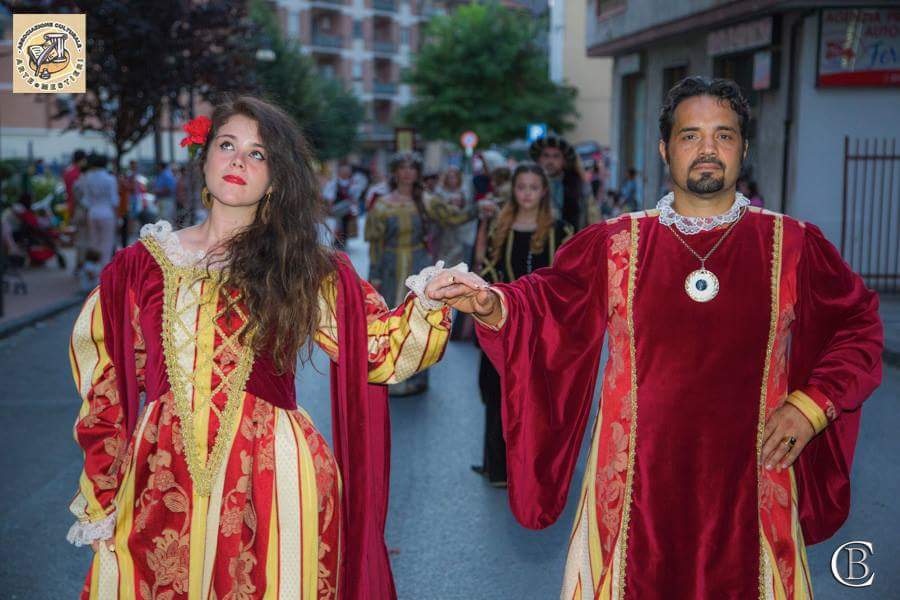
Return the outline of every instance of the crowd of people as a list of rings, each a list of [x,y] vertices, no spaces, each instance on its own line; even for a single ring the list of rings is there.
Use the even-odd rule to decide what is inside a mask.
[[[317,163],[320,193],[329,217],[329,231],[324,234],[336,248],[343,249],[348,239],[364,234],[379,270],[373,272],[379,288],[401,290],[404,278],[427,258],[441,258],[448,264],[469,263],[474,270],[485,267],[492,221],[510,195],[510,179],[516,160],[477,153],[467,170],[453,163],[441,171],[424,171],[421,159],[412,152],[389,163],[387,177],[380,177],[374,169],[351,165],[349,160],[338,161],[332,177],[326,165]],[[60,174],[65,190],[64,209],[55,211],[47,206],[36,207],[31,194],[25,191],[3,214],[3,243],[7,264],[39,266],[54,256],[61,267],[67,262],[60,248],[70,242],[76,249],[74,272],[86,292],[96,286],[98,274],[117,248],[124,248],[137,237],[140,227],[161,219],[180,227],[203,219],[206,210],[198,200],[201,178],[185,164],[160,162],[154,168],[132,160],[116,174],[105,155],[77,150]],[[643,205],[640,173],[633,167],[627,168],[618,190],[611,189],[607,158],[598,154],[590,158],[588,170],[567,139],[551,135],[536,141],[530,148],[530,158],[547,173],[553,213],[576,231],[588,224],[633,211]],[[755,182],[742,176],[737,187],[756,206],[764,205]],[[413,199],[411,204],[424,219],[397,218],[404,210],[387,210],[400,199]],[[397,172],[404,163],[416,175],[397,192]],[[30,175],[49,175],[59,167],[47,167],[40,158],[29,167]],[[463,318],[454,328],[454,338],[472,336],[471,323]],[[377,209],[363,232],[360,217],[377,204]],[[398,260],[407,266],[397,271],[387,263]],[[420,384],[412,383],[409,389],[420,392]]]
[[[372,176],[342,160],[333,177],[322,180],[322,196],[329,213],[335,246],[342,249],[359,231],[359,217],[365,213],[364,240],[368,243],[370,259],[368,280],[390,304],[399,304],[407,294],[406,279],[439,259],[449,266],[465,263],[477,272],[490,273],[499,280],[510,281],[540,265],[546,266],[556,248],[571,234],[605,215],[606,188],[605,173],[599,166],[586,173],[573,146],[562,137],[552,135],[536,140],[529,149],[530,160],[518,165],[493,153],[476,154],[466,170],[454,164],[439,172],[425,172],[421,156],[412,152],[396,154],[389,163],[387,179],[374,182]],[[424,372],[391,387],[391,394],[397,396],[421,393],[427,389],[428,372]],[[458,317],[453,326],[453,339],[472,339],[474,329],[470,319]],[[499,394],[490,394],[491,385],[485,383],[485,401],[490,411],[499,401]],[[498,428],[494,427],[485,447],[502,444]],[[501,469],[493,474],[492,481],[501,486],[506,480]],[[520,184],[534,187],[527,200],[516,187]],[[520,258],[525,261],[518,270],[510,267],[510,260],[518,264]],[[534,233],[534,254],[526,250]]]
[[[200,179],[191,176],[188,166],[163,163],[147,169],[153,175],[146,176],[135,159],[117,173],[111,167],[109,157],[103,154],[79,149],[74,152],[68,165],[60,169],[48,168],[40,158],[33,162],[23,174],[18,197],[3,210],[2,217],[4,257],[8,265],[17,268],[26,266],[39,267],[55,256],[60,268],[66,268],[67,262],[62,250],[66,246],[75,246],[74,275],[81,280],[81,288],[86,292],[97,286],[99,273],[110,260],[116,249],[124,248],[135,239],[141,226],[163,219],[177,225],[186,225],[203,216],[193,202]],[[32,182],[36,176],[48,179],[63,189],[64,199],[55,205],[52,192],[46,199],[34,198]]]

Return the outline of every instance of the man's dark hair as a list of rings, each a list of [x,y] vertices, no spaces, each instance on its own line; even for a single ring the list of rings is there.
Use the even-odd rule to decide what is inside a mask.
[[[88,167],[91,168],[106,168],[108,163],[108,159],[105,155],[97,153],[93,153],[87,157]]]
[[[629,167],[627,170],[627,174],[629,177],[633,177],[637,175],[637,170],[633,167]]]
[[[674,114],[677,107],[682,101],[695,96],[709,96],[728,103],[738,117],[742,141],[746,143],[748,137],[749,117],[749,106],[739,87],[733,80],[719,78],[711,79],[700,76],[692,76],[683,79],[674,85],[668,92],[660,113],[659,120],[660,139],[668,143],[674,124]]]
[[[85,151],[81,149],[77,149],[73,154],[72,162],[80,162],[80,161],[85,159],[86,155]]]

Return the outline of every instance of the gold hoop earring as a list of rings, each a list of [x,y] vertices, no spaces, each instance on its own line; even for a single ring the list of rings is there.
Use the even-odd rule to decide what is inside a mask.
[[[207,187],[205,185],[201,191],[201,201],[203,205],[207,210],[211,208],[212,204],[212,200],[211,195]]]

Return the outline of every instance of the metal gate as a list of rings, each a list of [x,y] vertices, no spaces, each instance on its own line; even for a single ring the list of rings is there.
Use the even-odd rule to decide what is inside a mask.
[[[868,286],[886,293],[900,293],[900,189],[900,157],[897,153],[897,139],[880,138],[851,139],[845,136],[844,149],[843,199],[841,234],[841,253],[855,271],[861,274]]]

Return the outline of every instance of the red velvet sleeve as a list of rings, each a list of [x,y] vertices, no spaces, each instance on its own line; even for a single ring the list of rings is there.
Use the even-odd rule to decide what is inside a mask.
[[[503,398],[502,414],[507,453],[510,506],[515,516],[525,527],[542,528],[552,524],[563,510],[589,415],[606,322],[606,224],[597,224],[584,230],[561,247],[551,268],[541,269],[510,284],[497,285],[505,297],[507,318],[498,332],[479,324],[477,330],[481,346],[500,374]]]
[[[795,464],[800,504],[800,516],[807,544],[812,544],[827,539],[843,524],[850,510],[850,472],[858,430],[862,402],[880,385],[883,331],[878,312],[878,298],[850,268],[837,251],[815,226],[807,225],[798,269],[796,319],[792,332],[790,366],[790,388],[802,393],[826,415],[829,425],[808,444]]]

